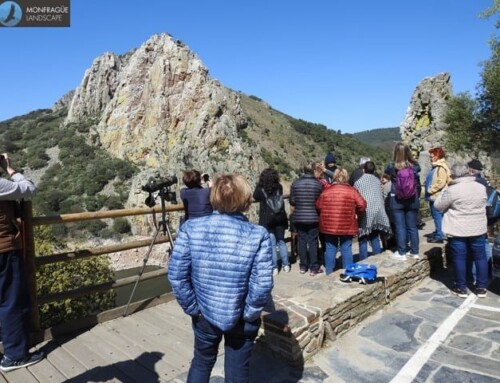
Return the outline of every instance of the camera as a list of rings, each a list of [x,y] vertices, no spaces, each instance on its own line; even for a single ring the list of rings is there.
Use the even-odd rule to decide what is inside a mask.
[[[171,202],[173,204],[177,204],[176,193],[170,190],[170,186],[176,184],[178,180],[175,175],[171,175],[171,176],[155,178],[154,177],[150,177],[147,183],[142,186],[142,190],[149,193],[149,195],[146,199],[145,204],[150,207],[155,206],[155,199],[151,194],[159,190],[159,195],[163,201]]]
[[[151,177],[150,177],[148,181],[145,185],[142,186],[142,190],[146,192],[153,193],[161,189],[168,188],[172,185],[177,183],[177,177],[174,175],[170,176],[157,178]]]

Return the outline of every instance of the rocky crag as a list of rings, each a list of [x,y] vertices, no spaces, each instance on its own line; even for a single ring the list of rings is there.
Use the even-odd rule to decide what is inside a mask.
[[[408,144],[417,158],[422,168],[422,178],[427,174],[430,168],[430,161],[428,150],[434,147],[442,146],[446,153],[446,159],[449,166],[459,162],[465,163],[476,157],[474,153],[455,153],[446,150],[444,138],[446,126],[444,120],[447,102],[452,95],[452,88],[451,77],[449,73],[441,73],[435,76],[424,78],[416,88],[413,94],[404,119],[400,126],[400,132],[403,142]],[[485,167],[485,173],[489,175],[492,168],[492,164],[490,159],[486,153],[479,153],[479,159]]]
[[[149,169],[161,170],[162,174],[178,174],[184,169],[193,167],[211,173],[239,171],[252,178],[256,177],[258,171],[265,165],[261,158],[252,154],[252,148],[239,137],[238,130],[246,128],[248,122],[241,109],[238,94],[229,90],[208,75],[208,71],[194,54],[179,41],[175,41],[167,34],[153,36],[139,48],[123,56],[107,53],[97,58],[86,72],[70,103],[66,123],[77,123],[81,121],[94,121],[89,138],[91,142],[104,148],[115,157],[131,160],[145,171],[137,179],[137,186],[144,184],[152,174]],[[136,202],[132,195],[130,201],[133,206]]]

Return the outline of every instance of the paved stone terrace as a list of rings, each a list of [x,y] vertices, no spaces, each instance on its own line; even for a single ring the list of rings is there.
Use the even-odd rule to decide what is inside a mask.
[[[296,264],[290,273],[281,273],[276,277],[272,303],[264,315],[264,322],[256,349],[254,364],[263,366],[271,360],[275,364],[286,363],[284,368],[294,372],[319,352],[325,341],[331,342],[364,319],[385,306],[399,295],[413,287],[429,274],[432,262],[438,269],[443,260],[440,247],[428,247],[423,243],[421,253],[430,255],[417,260],[410,259],[406,261],[394,260],[388,252],[368,259],[379,266],[379,275],[386,277],[371,285],[345,284],[339,281],[340,270],[329,276],[317,276],[301,275]],[[47,354],[46,360],[28,368],[0,375],[0,382],[78,382],[101,381],[126,382],[182,382],[191,361],[193,341],[189,318],[183,314],[176,302],[172,301],[125,317],[106,322],[72,338],[55,340],[38,346]],[[254,378],[255,382],[267,381]]]

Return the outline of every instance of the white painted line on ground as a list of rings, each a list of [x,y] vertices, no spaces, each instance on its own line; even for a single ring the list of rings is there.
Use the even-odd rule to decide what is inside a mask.
[[[477,304],[470,305],[472,306],[470,307],[475,308],[488,311],[496,312],[500,312],[500,308],[496,307],[489,306]]]
[[[407,362],[394,378],[391,381],[391,383],[411,383],[436,349],[447,337],[456,325],[467,313],[477,299],[477,295],[471,294],[465,300],[440,326],[435,332],[417,351]]]

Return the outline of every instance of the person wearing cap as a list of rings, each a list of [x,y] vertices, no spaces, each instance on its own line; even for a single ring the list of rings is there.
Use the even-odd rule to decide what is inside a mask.
[[[475,177],[476,181],[482,184],[486,187],[488,184],[487,180],[482,176],[483,165],[482,164],[479,160],[475,159],[473,159],[473,160],[467,163],[470,175]]]
[[[333,175],[337,167],[336,164],[336,159],[335,155],[331,152],[328,152],[324,160],[324,167],[323,172],[326,180],[330,185],[333,181]]]

